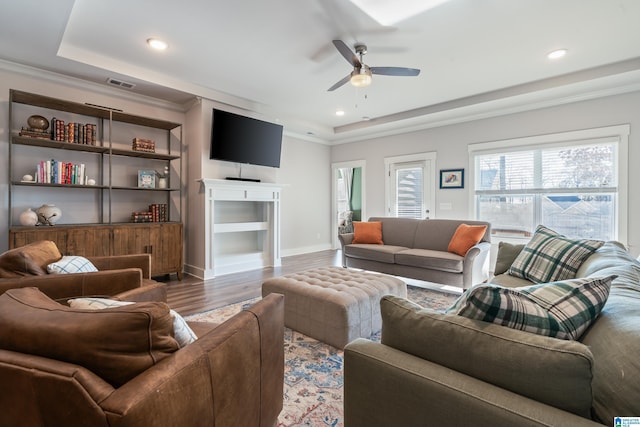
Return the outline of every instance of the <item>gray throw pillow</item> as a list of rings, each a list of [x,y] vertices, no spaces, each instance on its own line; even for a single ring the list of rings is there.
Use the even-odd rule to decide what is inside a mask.
[[[517,257],[525,246],[524,244],[518,244],[516,245],[505,242],[499,242],[496,263],[494,270],[494,275],[499,275],[507,272]]]

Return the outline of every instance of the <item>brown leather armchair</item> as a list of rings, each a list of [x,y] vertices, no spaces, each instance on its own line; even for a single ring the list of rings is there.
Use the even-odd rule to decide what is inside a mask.
[[[284,296],[272,294],[217,326],[210,324],[191,324],[200,335],[196,341],[176,351],[166,351],[161,360],[132,377],[116,384],[83,365],[53,358],[51,354],[63,354],[77,359],[82,352],[96,352],[95,348],[86,346],[87,339],[71,343],[49,338],[71,333],[68,341],[87,332],[87,325],[99,323],[96,316],[105,318],[103,324],[110,326],[95,329],[101,340],[112,343],[101,334],[117,340],[114,330],[145,322],[146,315],[154,314],[158,320],[149,323],[150,333],[144,327],[126,333],[126,347],[146,342],[145,337],[167,349],[171,345],[162,329],[167,324],[168,306],[156,302],[137,304],[146,314],[131,313],[134,306],[90,312],[72,309],[51,301],[40,304],[31,297],[37,290],[11,290],[0,296],[0,425],[41,427],[74,426],[107,427],[173,427],[177,426],[252,427],[273,427],[282,408],[284,371]],[[97,356],[88,357],[85,365],[96,364],[102,368],[109,368],[118,375],[129,365],[130,351],[107,367],[97,361],[102,357],[109,357],[108,351],[118,351],[118,343],[98,350]],[[51,316],[58,316],[58,321],[52,322]],[[79,322],[76,315],[88,320]],[[49,346],[35,345],[47,341]],[[142,357],[149,358],[143,350]]]
[[[139,254],[115,256],[86,257],[100,271],[85,273],[63,274],[47,274],[46,267],[49,262],[58,261],[62,256],[52,241],[41,241],[8,251],[0,255],[0,294],[11,288],[36,287],[52,299],[63,302],[70,298],[84,296],[102,296],[127,301],[166,301],[167,296],[166,285],[150,279],[151,259],[150,254]]]

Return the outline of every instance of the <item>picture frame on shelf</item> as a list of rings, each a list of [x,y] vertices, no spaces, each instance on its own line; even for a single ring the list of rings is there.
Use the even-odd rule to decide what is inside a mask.
[[[138,170],[138,188],[156,188],[156,174],[155,170]]]
[[[445,189],[464,188],[464,169],[444,169],[440,171],[440,189]]]

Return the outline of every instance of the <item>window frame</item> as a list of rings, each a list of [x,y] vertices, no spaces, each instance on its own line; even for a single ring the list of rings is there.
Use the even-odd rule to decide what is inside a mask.
[[[628,138],[630,131],[630,124],[603,127],[540,135],[470,144],[468,148],[470,173],[468,175],[469,188],[468,197],[471,217],[478,218],[477,206],[475,202],[476,190],[476,166],[475,157],[482,154],[497,153],[504,151],[510,151],[523,150],[529,148],[551,148],[555,146],[563,146],[578,145],[602,139],[614,139],[617,143],[617,197],[615,209],[616,212],[614,238],[627,246],[628,242]],[[508,238],[498,238],[498,240],[512,240]]]

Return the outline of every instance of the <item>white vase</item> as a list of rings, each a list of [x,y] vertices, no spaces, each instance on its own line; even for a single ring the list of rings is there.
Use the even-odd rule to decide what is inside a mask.
[[[28,209],[21,213],[19,217],[20,223],[24,226],[35,226],[38,222],[38,215],[30,208],[28,208]]]
[[[43,225],[53,225],[60,220],[62,213],[60,209],[54,205],[50,204],[44,204],[36,210],[39,222]]]

